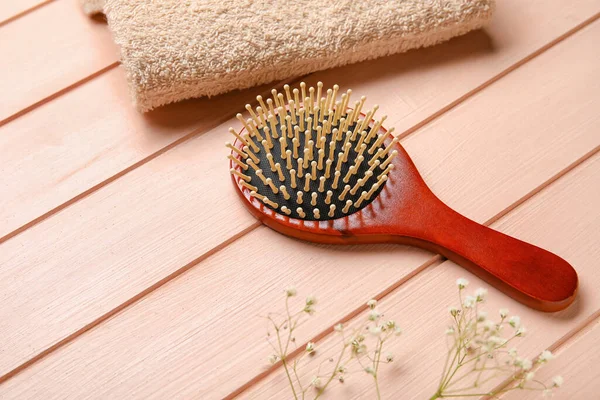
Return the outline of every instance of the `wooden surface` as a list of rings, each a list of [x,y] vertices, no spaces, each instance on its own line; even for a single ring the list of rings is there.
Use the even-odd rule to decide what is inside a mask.
[[[118,52],[105,25],[85,18],[75,0],[57,0],[49,2],[7,2],[0,5],[0,88],[3,94],[0,106],[0,330],[0,398],[224,398],[288,398],[281,368],[265,366],[269,348],[264,339],[264,321],[257,316],[280,308],[283,288],[294,283],[302,294],[314,293],[321,299],[316,317],[298,330],[299,342],[316,341],[324,350],[333,345],[331,331],[336,322],[362,318],[366,299],[378,297],[382,308],[400,321],[406,334],[393,345],[398,361],[381,376],[384,398],[422,399],[431,392],[442,362],[447,308],[454,300],[454,279],[465,275],[475,287],[480,281],[453,263],[426,251],[398,245],[329,246],[306,243],[284,237],[258,224],[239,202],[228,176],[226,153],[227,127],[236,123],[233,115],[265,87],[180,103],[141,116],[130,105],[124,75],[116,60]],[[505,306],[522,317],[530,331],[520,346],[531,357],[549,347],[560,355],[542,376],[561,373],[566,381],[558,399],[592,398],[600,389],[593,349],[598,346],[600,310],[598,260],[600,256],[600,157],[600,70],[598,1],[547,2],[500,1],[492,26],[438,46],[302,77],[308,84],[320,80],[367,95],[369,104],[379,104],[430,188],[447,204],[473,220],[555,252],[576,267],[581,279],[580,295],[572,307],[557,314],[543,314],[527,308],[491,289],[489,310]],[[334,385],[326,398],[373,398],[367,377],[357,373],[343,388]]]

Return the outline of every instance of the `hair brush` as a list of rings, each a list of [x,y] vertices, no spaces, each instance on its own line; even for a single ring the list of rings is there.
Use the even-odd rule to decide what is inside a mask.
[[[350,107],[351,89],[339,96],[337,84],[324,93],[322,83],[309,88],[302,82],[299,89],[284,85],[285,94],[272,90],[272,97],[265,101],[259,95],[257,108],[246,105],[250,119],[237,114],[242,126],[241,130],[229,129],[236,140],[225,145],[231,150],[229,157],[233,183],[245,205],[255,217],[271,228],[286,235],[313,242],[335,244],[396,243],[418,246],[440,254],[456,262],[517,300],[533,308],[545,311],[555,311],[563,309],[573,302],[578,288],[577,272],[565,260],[552,253],[481,225],[455,212],[436,197],[426,185],[407,153],[392,134],[393,128],[387,130],[383,127],[386,117],[376,118],[377,106],[369,110],[363,110],[366,98],[362,97]]]

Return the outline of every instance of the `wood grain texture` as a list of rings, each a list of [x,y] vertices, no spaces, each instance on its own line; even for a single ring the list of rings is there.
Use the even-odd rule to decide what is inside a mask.
[[[91,388],[99,395],[128,389],[118,377],[123,375],[139,395],[209,393],[216,398],[227,394],[262,371],[266,346],[262,340],[263,322],[255,315],[280,296],[282,286],[291,281],[332,300],[334,312],[322,314],[325,318],[305,331],[308,337],[326,329],[362,304],[364,299],[382,291],[408,275],[427,258],[413,248],[379,247],[376,251],[390,251],[389,264],[371,263],[372,247],[358,247],[353,255],[359,261],[356,268],[344,268],[348,277],[341,280],[342,270],[322,280],[323,270],[349,249],[323,246],[321,255],[315,258],[313,247],[261,229],[238,242],[243,248],[226,249],[117,316],[59,350],[7,382],[4,387],[67,398],[64,386],[49,383],[71,378],[81,384],[68,387],[74,397]],[[2,315],[4,344],[3,371],[8,371],[131,298],[145,288],[201,256],[205,251],[255,223],[236,198],[224,165],[225,147],[217,157],[208,155],[221,145],[225,124],[202,136],[194,138],[3,244],[0,280],[13,282],[1,292],[8,315]],[[594,43],[598,27],[593,26],[555,47],[408,138],[403,142],[433,191],[454,208],[479,221],[486,221],[522,198],[598,145],[597,84],[600,73]],[[549,248],[564,256],[562,248],[516,233],[518,237]],[[265,246],[282,249],[281,259],[264,253]],[[143,334],[137,346],[119,344]],[[167,373],[177,374],[178,383],[167,384]],[[233,326],[231,335],[222,331],[229,322]],[[215,213],[215,203],[227,213]],[[323,267],[315,265],[321,257],[326,261]],[[244,251],[251,251],[257,256],[244,257]],[[187,317],[183,323],[175,309]],[[348,291],[349,281],[357,287]],[[239,277],[238,287],[230,283]],[[195,300],[206,293],[205,301]],[[529,92],[530,96],[510,95]],[[244,345],[243,360],[239,345]],[[55,300],[48,306],[47,297]],[[573,99],[590,99],[582,103]]]
[[[123,69],[117,68],[75,89],[63,96],[0,128],[0,168],[5,176],[0,183],[0,190],[4,195],[0,199],[0,242],[6,240],[8,236],[46,213],[99,186],[146,161],[194,133],[202,133],[228,119],[232,109],[238,109],[266,88],[261,87],[245,91],[238,91],[208,99],[191,100],[164,107],[151,113],[142,115],[130,106]]]
[[[580,296],[573,306],[564,311],[553,314],[540,313],[504,296],[491,287],[485,309],[491,317],[500,308],[507,307],[513,315],[519,315],[528,332],[526,336],[514,344],[522,356],[533,358],[594,313],[600,309],[600,292],[596,289],[600,281],[600,277],[596,272],[595,263],[600,255],[600,250],[596,245],[600,232],[600,217],[594,209],[600,200],[600,187],[597,183],[597,177],[600,172],[600,155],[596,155],[494,224],[495,228],[507,233],[518,234],[526,239],[555,249],[573,262],[581,276]],[[458,303],[455,279],[465,276],[471,282],[469,292],[480,286],[488,287],[484,282],[466,272],[450,261],[429,269],[380,301],[379,308],[387,317],[397,319],[405,333],[386,348],[396,355],[396,363],[380,368],[381,390],[385,399],[422,399],[430,397],[435,391],[446,353],[445,328],[451,323],[447,308]],[[348,377],[346,385],[334,385],[324,399],[340,398],[351,399],[370,398],[374,392],[372,377],[360,372]],[[241,398],[277,399],[289,397],[286,376],[280,371],[243,394]],[[309,364],[303,377],[306,382],[315,365],[333,353],[339,346],[339,337],[331,335],[317,345],[321,355]],[[590,398],[575,396],[577,388],[571,391],[565,386],[563,398]],[[364,313],[348,323],[349,327],[367,319]],[[514,398],[523,398],[521,393]]]
[[[598,366],[600,362],[600,353],[596,350],[600,348],[600,320],[596,319],[591,326],[585,329],[556,354],[557,358],[543,368],[536,372],[536,378],[548,383],[554,376],[561,375],[565,380],[564,386],[551,397],[556,400],[591,399],[598,397],[600,390],[600,370]],[[531,392],[512,392],[500,397],[506,400],[526,400],[539,398],[539,393]]]
[[[5,239],[43,218],[68,202],[148,158],[193,130],[204,129],[216,123],[222,115],[238,109],[238,96],[234,94],[169,106],[143,116],[130,107],[124,75],[121,71],[113,70],[71,90],[50,102],[0,128],[0,151],[7,156],[0,158],[0,168],[8,178],[1,183],[3,193],[0,211],[0,237]],[[310,83],[318,80],[350,86],[358,93],[370,94],[372,101],[387,107],[390,125],[396,125],[398,132],[405,131],[438,112],[457,98],[465,95],[592,15],[597,9],[595,2],[581,1],[574,9],[570,3],[555,3],[536,9],[534,3],[502,2],[492,25],[486,32],[477,32],[436,47],[315,74],[309,78]],[[52,56],[60,57],[67,51],[73,57],[91,56],[89,48],[95,45],[85,40],[111,40],[102,33],[107,27],[92,25],[93,29],[82,36],[75,30],[97,23],[79,21],[86,18],[70,2],[61,2],[42,12],[38,20],[26,18],[15,30],[14,35],[20,35],[33,23],[53,32],[62,46],[58,48],[42,42],[45,49],[53,48]],[[14,90],[21,78],[6,73],[2,79]],[[532,12],[537,12],[542,23],[534,29],[529,29],[529,18]],[[110,52],[98,48],[98,59],[113,59]],[[99,60],[92,63],[74,63],[82,68],[103,66]],[[40,67],[35,79],[43,79],[48,70]],[[60,29],[55,29],[56,13],[62,14]],[[37,58],[26,62],[32,69],[36,67]],[[247,93],[258,93],[261,88],[254,88]],[[30,97],[35,100],[39,94],[32,93]],[[17,96],[29,96],[26,92]]]
[[[106,24],[86,17],[81,10],[78,2],[74,0],[66,0],[53,2],[0,28],[0,53],[3,59],[0,65],[0,92],[4,94],[0,109],[0,122],[67,87],[112,64],[117,60],[118,51]]]

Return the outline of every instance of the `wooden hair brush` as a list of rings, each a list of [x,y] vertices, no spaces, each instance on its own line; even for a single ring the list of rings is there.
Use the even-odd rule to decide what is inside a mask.
[[[363,112],[364,96],[350,108],[351,89],[338,98],[338,85],[324,92],[322,83],[309,88],[302,82],[299,89],[284,88],[285,94],[272,90],[273,97],[265,101],[258,95],[256,109],[246,105],[250,118],[244,119],[241,114],[237,115],[243,127],[240,131],[229,128],[236,141],[225,145],[232,150],[229,158],[233,182],[243,202],[250,212],[267,226],[286,235],[313,242],[339,244],[384,243],[392,242],[417,246],[440,254],[456,262],[524,304],[543,311],[555,311],[563,309],[573,302],[578,288],[577,272],[566,261],[554,254],[481,225],[453,211],[434,195],[426,185],[407,153],[392,134],[393,129],[383,129],[384,117],[374,119],[378,107]]]

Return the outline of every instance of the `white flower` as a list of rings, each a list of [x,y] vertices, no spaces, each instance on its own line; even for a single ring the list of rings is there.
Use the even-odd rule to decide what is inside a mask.
[[[377,336],[379,336],[380,335],[382,331],[380,326],[371,326],[370,328],[369,326],[369,331],[372,335]]]
[[[460,310],[458,308],[454,307],[450,307],[449,310],[450,314],[454,317],[458,315]]]
[[[483,322],[483,326],[484,330],[489,331],[491,331],[495,329],[496,328],[496,324],[492,321],[491,320],[487,320]]]
[[[381,314],[375,310],[374,309],[369,312],[368,319],[371,321],[377,321],[381,316]]]
[[[531,369],[533,365],[531,361],[531,360],[524,358],[517,358],[515,361],[515,365],[518,366],[525,371],[527,371]]]
[[[514,327],[512,328],[517,328],[519,327],[521,322],[520,317],[516,316],[512,316],[511,318],[510,316],[509,322],[508,320],[510,326]]]
[[[291,297],[296,296],[297,292],[296,288],[294,286],[290,286],[285,290],[287,297]]]
[[[397,326],[396,322],[393,320],[388,320],[385,324],[386,327],[390,329],[395,329]]]
[[[336,332],[340,332],[343,331],[343,324],[341,323],[334,325],[334,329]]]
[[[499,310],[500,317],[503,319],[507,317],[509,312],[509,310],[505,308]]]
[[[502,345],[506,343],[506,341],[504,338],[497,336],[490,336],[487,340],[489,344],[496,346]]]
[[[374,309],[377,304],[377,300],[373,299],[372,299],[367,302],[367,306],[371,309]]]
[[[315,305],[317,302],[316,296],[310,295],[306,297],[306,305],[309,306]]]
[[[476,298],[472,296],[468,296],[464,299],[463,304],[463,306],[468,309],[473,307],[474,306],[476,302]]]
[[[279,359],[277,355],[273,354],[268,357],[268,360],[270,364],[275,364],[278,360]]]
[[[396,336],[400,336],[402,333],[402,329],[398,326],[397,325],[394,329],[394,333]]]
[[[484,301],[486,297],[488,292],[487,289],[483,288],[478,288],[475,292],[476,301],[478,302],[482,302]]]
[[[311,385],[317,389],[318,389],[322,388],[323,384],[321,379],[319,377],[315,376],[315,378],[314,376],[311,382]]]
[[[542,394],[544,396],[542,397],[548,398],[552,397],[553,394],[551,389],[545,389]]]
[[[541,363],[545,363],[555,358],[551,351],[547,350],[546,350],[542,352],[538,359],[539,362]]]
[[[456,283],[459,289],[461,290],[467,287],[469,283],[470,282],[466,279],[464,278],[461,278],[457,279]]]
[[[521,337],[525,336],[526,332],[526,328],[524,326],[520,326],[515,333],[516,336]]]
[[[455,331],[454,327],[448,327],[445,332],[446,335],[452,335],[456,332]]]
[[[517,349],[513,347],[514,348],[509,349],[508,353],[510,357],[515,358],[517,357]]]
[[[564,382],[564,380],[562,376],[556,376],[552,379],[553,385],[554,387],[558,387],[557,388],[562,386]]]
[[[386,357],[386,361],[392,363],[394,359],[394,355],[391,353],[387,353]]]
[[[478,322],[482,322],[486,320],[487,318],[487,312],[483,311],[480,311],[477,316],[477,320]]]
[[[367,366],[365,369],[365,372],[370,375],[375,376],[375,371],[371,366]]]
[[[525,376],[525,381],[531,381],[534,377],[534,372],[528,372]]]
[[[308,342],[306,346],[306,352],[310,354],[314,352],[315,350],[315,344],[312,342]]]
[[[312,305],[308,304],[306,304],[303,310],[305,312],[310,315],[314,314],[315,313],[315,309]]]

